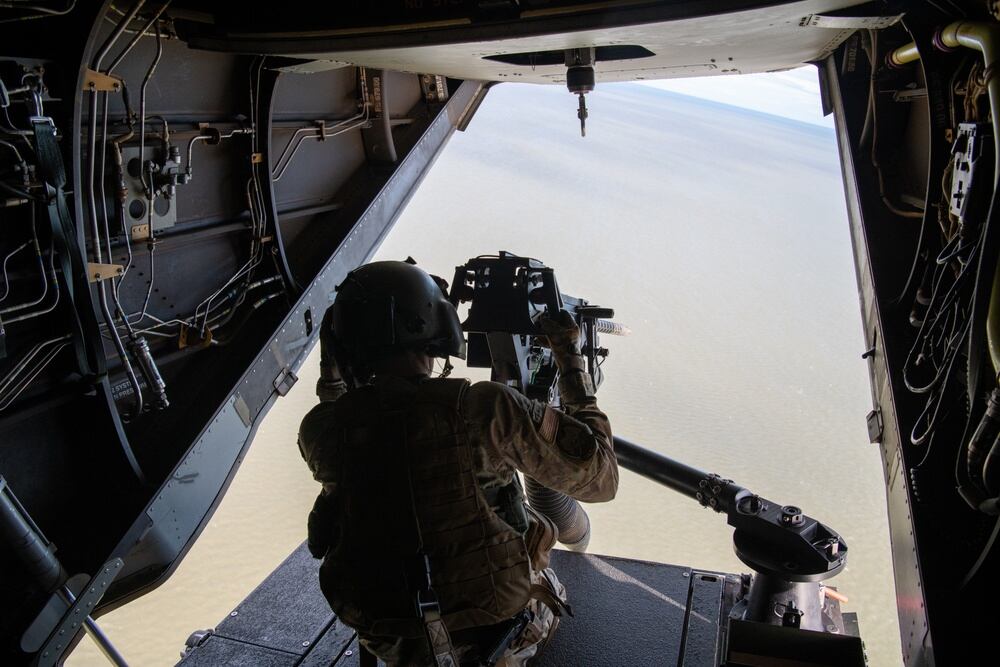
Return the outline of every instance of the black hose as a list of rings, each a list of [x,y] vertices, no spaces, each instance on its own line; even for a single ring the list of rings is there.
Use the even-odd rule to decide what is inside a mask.
[[[525,476],[525,492],[531,507],[551,520],[559,531],[558,541],[571,550],[581,552],[586,551],[590,537],[590,523],[588,515],[577,500],[563,493],[547,488],[532,478]]]
[[[1000,432],[1000,390],[994,389],[989,396],[987,408],[967,445],[966,463],[969,479],[980,488],[984,488],[984,464]]]

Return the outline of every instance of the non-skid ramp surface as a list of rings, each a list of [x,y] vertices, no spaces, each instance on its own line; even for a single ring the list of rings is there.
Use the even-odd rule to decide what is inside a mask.
[[[720,618],[726,618],[739,577],[694,571],[684,567],[556,550],[552,555],[552,565],[566,586],[575,616],[563,618],[555,636],[536,665],[540,667],[617,667],[623,665],[664,665],[690,667],[717,666],[720,641]],[[358,646],[353,632],[336,620],[318,586],[318,562],[301,546],[283,563],[209,635],[181,661],[185,667],[232,665],[290,667],[353,667],[358,665]]]

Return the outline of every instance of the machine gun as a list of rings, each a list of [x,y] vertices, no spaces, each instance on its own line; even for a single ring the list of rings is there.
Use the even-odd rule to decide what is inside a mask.
[[[493,368],[492,379],[512,387],[532,398],[556,404],[559,399],[554,390],[557,368],[538,323],[539,317],[545,312],[569,311],[576,319],[581,331],[583,353],[587,360],[587,369],[597,389],[603,380],[601,366],[609,351],[600,345],[599,334],[628,335],[628,328],[609,319],[614,316],[614,310],[590,304],[587,300],[560,293],[553,269],[536,260],[501,251],[499,255],[475,257],[457,268],[449,296],[455,307],[464,302],[471,302],[468,318],[462,325],[468,335],[468,365],[472,367]]]
[[[629,329],[610,320],[614,313],[612,309],[589,304],[586,300],[561,293],[553,270],[537,260],[501,251],[498,255],[477,257],[456,268],[449,298],[456,307],[462,302],[470,302],[469,314],[462,326],[468,337],[467,363],[471,367],[492,368],[491,379],[505,384],[531,398],[558,406],[559,399],[557,390],[558,368],[537,320],[544,313],[565,309],[575,317],[581,332],[582,351],[587,360],[587,368],[596,389],[603,380],[601,366],[609,351],[600,346],[599,334],[626,335]],[[525,477],[525,490],[529,502],[534,509],[550,518],[558,526],[560,542],[572,550],[584,551],[589,541],[590,529],[589,518],[577,501]]]
[[[838,595],[821,583],[839,573],[847,563],[847,544],[836,531],[810,517],[796,506],[777,503],[762,497],[728,479],[691,467],[616,436],[613,441],[619,465],[697,501],[700,505],[724,514],[733,528],[734,552],[756,574],[730,615],[728,654],[792,658],[815,664],[862,665],[864,660],[851,615],[840,613]],[[536,260],[501,252],[496,256],[478,256],[457,268],[449,297],[454,305],[472,303],[462,329],[468,333],[468,366],[492,368],[491,377],[531,397],[557,406],[559,393],[555,389],[558,371],[537,320],[545,311],[569,310],[580,324],[583,352],[596,389],[602,382],[601,365],[609,352],[598,342],[601,334],[626,335],[629,329],[610,320],[614,312],[560,292],[553,270]],[[585,551],[589,536],[589,517],[575,500],[526,477],[525,487],[530,504],[560,527],[560,542],[571,549]],[[813,633],[812,641],[802,645],[793,635],[801,630]]]

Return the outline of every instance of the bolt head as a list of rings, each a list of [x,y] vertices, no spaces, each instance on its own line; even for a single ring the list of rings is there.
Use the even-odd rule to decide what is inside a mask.
[[[797,526],[804,523],[804,516],[799,508],[795,506],[784,506],[781,511],[781,524],[788,526]]]

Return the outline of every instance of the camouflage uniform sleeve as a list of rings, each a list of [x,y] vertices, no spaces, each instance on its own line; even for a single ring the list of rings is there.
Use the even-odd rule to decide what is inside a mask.
[[[491,382],[477,382],[467,391],[463,406],[468,420],[477,425],[484,447],[491,459],[504,461],[548,487],[587,502],[599,502],[614,499],[618,484],[618,468],[612,444],[610,425],[606,416],[597,406],[589,376],[581,373],[571,373],[560,380],[560,393],[563,401],[564,411],[554,409],[541,402],[529,399],[507,386]]]
[[[323,487],[315,500],[307,521],[307,547],[314,558],[323,558],[334,542],[336,516],[334,507],[336,488],[334,479],[332,453],[323,446],[330,439],[325,437],[331,416],[328,402],[322,402],[306,415],[300,426],[298,437],[298,446],[302,456],[316,480],[322,483]]]

